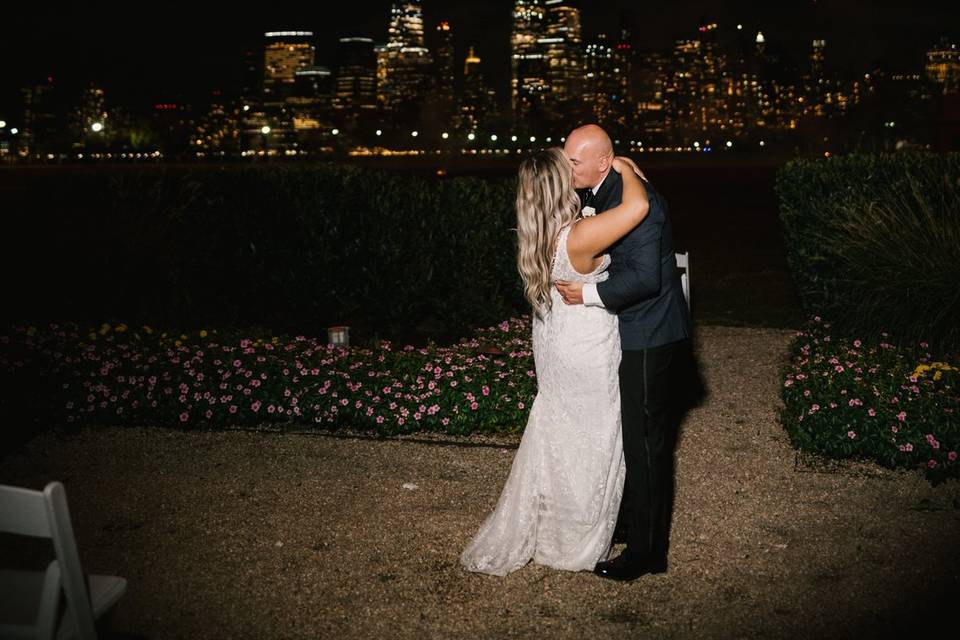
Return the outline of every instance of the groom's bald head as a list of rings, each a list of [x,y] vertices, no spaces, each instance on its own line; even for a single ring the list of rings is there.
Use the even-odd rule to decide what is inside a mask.
[[[612,143],[609,136],[599,125],[589,124],[574,129],[568,136],[564,146],[564,153],[573,166],[573,176],[575,188],[591,188],[599,184],[608,173],[613,161],[614,156]]]

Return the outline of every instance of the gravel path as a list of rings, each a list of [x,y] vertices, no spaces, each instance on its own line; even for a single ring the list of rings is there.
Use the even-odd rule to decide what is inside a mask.
[[[956,481],[931,488],[918,473],[889,471],[869,464],[830,464],[798,461],[777,421],[779,374],[791,333],[777,330],[700,327],[698,355],[710,395],[685,421],[677,452],[676,493],[669,573],[626,583],[611,583],[586,572],[561,572],[532,564],[502,579],[462,571],[457,557],[497,499],[518,441],[420,436],[402,439],[239,432],[181,432],[152,428],[88,428],[73,436],[44,433],[2,461],[0,483],[40,488],[52,478],[65,483],[82,560],[88,572],[124,575],[130,584],[113,620],[117,638],[773,638],[914,637],[937,616],[947,620],[960,589],[960,487]],[[49,543],[4,539],[3,566],[29,566]]]

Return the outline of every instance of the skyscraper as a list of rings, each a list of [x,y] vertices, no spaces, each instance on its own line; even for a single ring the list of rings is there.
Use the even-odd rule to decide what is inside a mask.
[[[612,47],[606,35],[602,33],[597,36],[596,40],[587,44],[585,48],[584,63],[583,100],[593,119],[603,125],[610,125],[614,119],[611,96],[616,95],[619,80],[614,72],[615,64]]]
[[[701,93],[702,61],[700,40],[679,40],[674,44],[672,69],[665,90],[665,124],[668,129],[684,137],[698,138],[702,130]]]
[[[374,115],[377,109],[376,90],[376,78],[377,66],[372,39],[364,37],[347,37],[339,39],[340,64],[333,104],[339,124],[346,127],[356,127],[360,122]]]
[[[428,50],[425,46],[422,10],[419,2],[409,0],[404,2],[396,2],[392,4],[386,45],[378,51],[378,79],[381,83],[378,93],[386,110],[395,112],[399,117],[408,119],[418,111],[432,70],[432,60]]]
[[[533,111],[540,112],[543,101],[549,90],[547,79],[547,58],[544,44],[540,40],[546,36],[546,24],[544,7],[539,0],[517,0],[514,7],[511,37],[511,107],[515,116],[522,120],[527,118]]]
[[[456,65],[453,32],[448,22],[442,21],[437,26],[435,33],[436,38],[434,84],[432,94],[436,101],[440,117],[444,126],[452,124],[456,105],[455,101]]]
[[[315,48],[312,43],[313,31],[276,31],[265,33],[264,62],[264,76],[263,85],[266,102],[280,102],[292,93],[296,82],[296,72],[312,66],[315,61]]]
[[[23,127],[19,135],[19,153],[35,158],[43,159],[49,153],[70,151],[66,142],[58,107],[56,103],[57,87],[52,76],[46,76],[40,81],[32,84],[22,90],[23,102]]]
[[[929,79],[940,85],[944,94],[960,92],[960,51],[955,43],[950,43],[948,39],[943,39],[938,45],[930,49],[927,53],[926,73]]]
[[[580,11],[565,0],[545,0],[544,5],[546,15],[545,36],[537,39],[545,56],[546,82],[549,88],[548,111],[551,116],[569,119],[579,110],[582,94],[580,87],[583,81],[582,45]]]
[[[664,112],[665,90],[668,79],[669,59],[667,55],[658,51],[649,51],[636,54],[636,114],[640,131],[647,136],[654,136],[658,137],[665,132]]]
[[[298,145],[293,114],[290,103],[296,94],[297,82],[297,73],[313,66],[315,59],[314,34],[310,31],[292,31],[266,31],[264,48],[263,113],[264,124],[270,127],[269,140],[270,147],[277,150],[294,148]]]
[[[620,40],[612,47],[613,77],[615,88],[610,97],[611,105],[611,115],[618,134],[627,132],[633,123],[634,109],[634,100],[632,83],[635,53],[628,30],[622,30]]]
[[[474,47],[470,47],[464,62],[463,92],[460,106],[459,123],[458,127],[461,131],[474,132],[481,128],[494,113],[496,102],[495,93],[487,86],[480,68],[481,60],[475,53]]]
[[[824,68],[826,41],[822,39],[816,39],[812,42],[808,73],[804,74],[803,87],[804,107],[802,111],[806,115],[825,116],[826,99],[829,92]]]

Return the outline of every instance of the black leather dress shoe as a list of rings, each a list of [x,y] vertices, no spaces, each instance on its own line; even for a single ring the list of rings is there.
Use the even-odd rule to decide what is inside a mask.
[[[666,572],[666,561],[651,561],[629,556],[625,553],[612,560],[598,563],[594,569],[594,573],[603,578],[621,581],[631,581],[647,574],[661,574]]]

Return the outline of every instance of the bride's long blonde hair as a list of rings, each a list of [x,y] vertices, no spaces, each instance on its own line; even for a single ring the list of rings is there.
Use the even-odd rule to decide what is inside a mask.
[[[525,159],[520,166],[516,202],[518,242],[518,267],[524,286],[524,291],[536,314],[542,317],[552,308],[550,276],[558,232],[577,216],[579,209],[579,200],[572,186],[572,167],[560,148],[552,147],[538,152]]]

